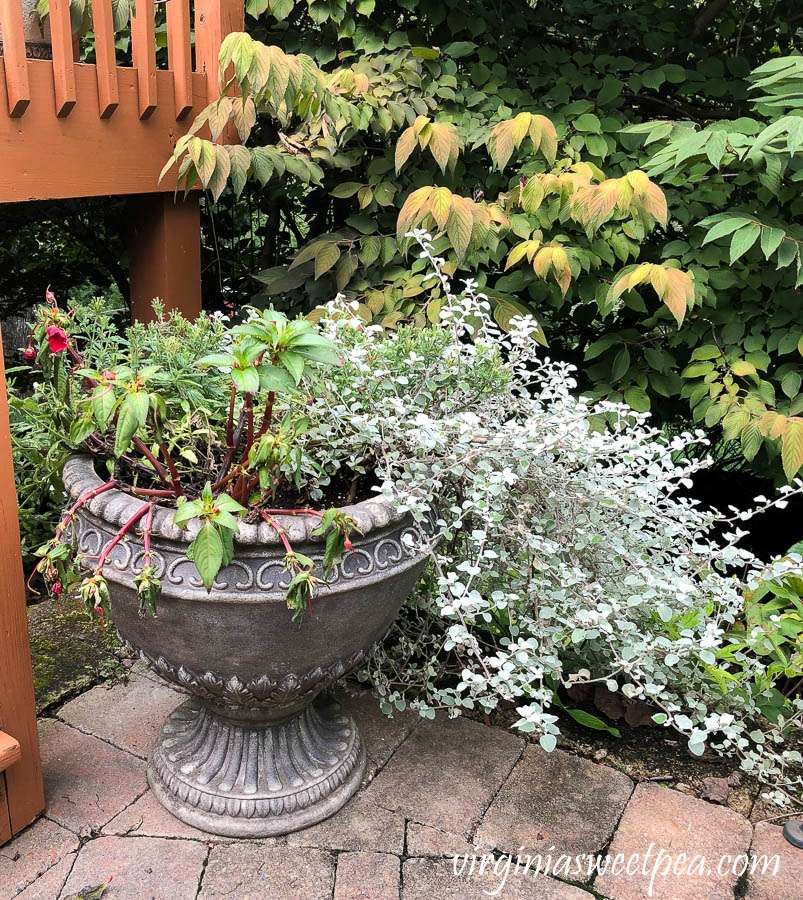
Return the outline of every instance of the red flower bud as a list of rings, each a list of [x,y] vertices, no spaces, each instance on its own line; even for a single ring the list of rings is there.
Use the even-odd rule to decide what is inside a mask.
[[[56,581],[52,586],[52,592],[57,595],[60,595],[62,592],[62,586],[60,582]]]
[[[25,349],[24,354],[25,359],[27,362],[31,362],[35,360],[36,356],[36,351],[30,346]]]
[[[347,551],[351,551],[353,548],[352,544],[348,537],[344,537],[344,546]]]
[[[55,326],[49,326],[46,330],[47,339],[51,352],[56,353],[64,351],[67,347],[67,335],[63,328]]]

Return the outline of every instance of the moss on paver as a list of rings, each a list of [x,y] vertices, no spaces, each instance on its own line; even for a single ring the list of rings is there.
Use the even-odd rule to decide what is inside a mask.
[[[46,600],[28,608],[28,618],[37,712],[41,714],[54,706],[102,681],[119,679],[126,671],[117,655],[118,643],[115,630],[108,628],[104,634],[97,621],[90,618],[79,598],[71,596],[62,598],[61,610],[53,600]]]

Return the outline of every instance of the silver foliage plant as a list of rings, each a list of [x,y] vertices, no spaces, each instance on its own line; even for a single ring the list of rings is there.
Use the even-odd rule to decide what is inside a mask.
[[[703,462],[684,459],[683,448],[705,440],[701,432],[667,438],[627,406],[578,400],[571,366],[549,360],[531,337],[537,323],[521,317],[507,335],[494,325],[487,300],[470,280],[455,294],[425,231],[411,233],[446,296],[439,329],[401,331],[388,336],[363,322],[341,297],[329,304],[321,328],[344,349],[345,366],[322,372],[309,409],[312,458],[317,444],[339,459],[375,460],[385,493],[422,520],[437,508],[437,525],[428,538],[433,564],[401,620],[396,642],[387,642],[366,672],[384,697],[385,710],[409,705],[431,718],[436,708],[495,710],[503,700],[518,711],[517,729],[534,734],[547,752],[555,748],[559,734],[556,688],[595,683],[655,707],[654,721],[683,735],[691,752],[700,756],[707,747],[739,759],[741,768],[768,786],[767,796],[783,806],[793,802],[803,783],[802,754],[788,747],[788,738],[803,724],[803,700],[786,700],[768,720],[763,714],[778,693],[766,665],[749,648],[761,635],[735,631],[743,606],[742,590],[761,578],[801,569],[800,557],[774,562],[768,570],[739,544],[742,522],[771,504],[759,497],[756,509],[725,520],[678,493]],[[787,495],[803,490],[799,482]]]

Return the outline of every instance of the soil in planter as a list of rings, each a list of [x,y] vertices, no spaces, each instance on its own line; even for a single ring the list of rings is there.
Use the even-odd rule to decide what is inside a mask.
[[[348,467],[333,476],[329,484],[322,487],[323,496],[318,499],[311,499],[308,492],[299,490],[293,485],[284,484],[278,490],[275,497],[264,505],[271,508],[292,509],[300,509],[309,508],[319,510],[356,504],[376,496],[379,480],[373,470],[363,475],[356,473]],[[158,480],[140,471],[135,475],[131,465],[121,459],[115,470],[115,477],[125,483],[148,489],[165,487]],[[190,485],[184,485],[189,499],[200,495],[204,483]],[[108,476],[96,458],[95,467],[98,476],[105,480]],[[169,499],[157,500],[158,505],[173,508],[175,504]],[[200,467],[199,474],[204,481],[211,480],[213,476]],[[246,521],[256,521],[259,517],[257,511],[252,511]],[[218,470],[218,465],[214,465],[214,471]]]

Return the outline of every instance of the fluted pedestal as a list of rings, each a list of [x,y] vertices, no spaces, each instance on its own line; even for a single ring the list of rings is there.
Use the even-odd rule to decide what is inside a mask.
[[[365,768],[365,750],[354,721],[338,702],[324,696],[292,717],[279,721],[269,719],[270,711],[226,709],[192,698],[180,705],[166,720],[153,747],[148,768],[148,779],[156,797],[176,817],[201,830],[232,837],[261,837],[283,834],[309,826],[336,813],[359,788]]]

